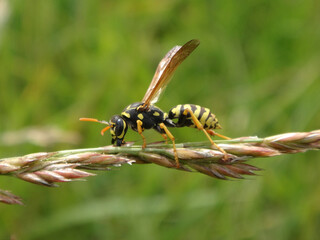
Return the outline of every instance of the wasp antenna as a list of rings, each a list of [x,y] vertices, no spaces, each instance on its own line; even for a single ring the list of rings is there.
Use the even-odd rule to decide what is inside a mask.
[[[82,121],[86,121],[97,122],[101,122],[99,120],[92,118],[81,118],[78,120]]]
[[[97,119],[91,118],[82,118],[78,119],[81,121],[85,121],[96,122],[108,125],[110,125],[110,123],[106,121],[102,120],[102,121]]]
[[[104,131],[105,132],[111,128],[111,126],[108,126],[104,128],[101,130],[101,135],[104,135]]]

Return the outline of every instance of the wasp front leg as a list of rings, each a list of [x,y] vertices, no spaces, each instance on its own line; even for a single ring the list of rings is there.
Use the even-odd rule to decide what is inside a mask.
[[[142,127],[143,124],[141,120],[137,120],[137,128],[138,132],[142,138],[143,139],[143,143],[142,148],[143,150],[146,146],[146,140],[143,134],[142,135],[143,130]]]
[[[165,134],[161,134],[164,139],[166,144],[168,144],[167,135]]]

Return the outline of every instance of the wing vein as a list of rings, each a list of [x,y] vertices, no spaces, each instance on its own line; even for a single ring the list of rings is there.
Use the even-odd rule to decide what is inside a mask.
[[[155,104],[158,100],[160,95],[170,81],[175,71],[180,64],[195,50],[200,43],[199,40],[193,39],[188,42],[182,46],[176,46],[171,49],[159,63],[155,73],[151,82],[142,101],[144,103],[144,107],[148,107],[151,104]]]

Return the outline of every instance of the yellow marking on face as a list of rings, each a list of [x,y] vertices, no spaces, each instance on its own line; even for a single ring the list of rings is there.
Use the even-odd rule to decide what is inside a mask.
[[[113,129],[110,129],[110,131],[111,135],[115,135],[115,133]]]
[[[166,113],[163,114],[165,120],[166,119],[168,118],[168,114]]]
[[[123,121],[123,125],[124,123],[123,127],[123,131],[122,131],[121,135],[118,136],[118,138],[123,138],[125,133],[125,131],[124,131],[126,127],[126,123],[127,122]]]
[[[138,117],[141,121],[144,117],[142,113],[141,112],[139,115],[138,113]]]
[[[131,117],[129,113],[125,112],[122,112],[121,115],[126,117],[129,118]]]
[[[160,113],[159,112],[155,112],[154,111],[153,116],[160,116]]]

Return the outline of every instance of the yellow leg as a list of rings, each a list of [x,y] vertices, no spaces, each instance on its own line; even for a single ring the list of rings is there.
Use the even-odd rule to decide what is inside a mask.
[[[214,131],[210,129],[206,129],[207,132],[212,136],[217,136],[224,139],[228,140],[232,139],[228,137],[215,132],[216,131]]]
[[[175,139],[174,137],[168,129],[164,124],[165,123],[161,123],[159,124],[160,128],[164,130],[166,134],[170,139],[172,141],[174,154],[176,165],[177,168],[181,167],[180,166],[177,152],[175,144]]]
[[[187,113],[191,113],[190,114],[194,123],[198,129],[203,131],[213,146],[215,146],[218,150],[224,154],[223,160],[224,158],[224,160],[228,159],[228,156],[224,149],[223,149],[220,147],[215,143],[214,142],[209,135],[209,134],[203,127],[203,126],[194,114],[190,109],[185,109],[183,113],[185,115],[187,115]]]
[[[146,141],[144,135],[142,133],[143,131],[141,125],[142,127],[142,123],[143,124],[141,120],[137,120],[137,126],[138,132],[142,138],[143,139],[143,143],[142,148],[144,149],[146,146]]]
[[[165,139],[165,143],[168,144],[167,135],[165,134],[161,134],[164,139]]]

